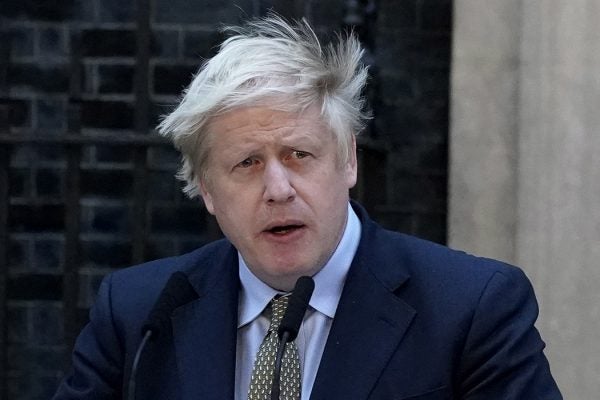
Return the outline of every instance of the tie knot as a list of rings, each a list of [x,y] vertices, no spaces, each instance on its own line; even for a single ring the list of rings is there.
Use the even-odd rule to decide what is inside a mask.
[[[285,313],[287,307],[289,295],[284,295],[286,296],[281,296],[273,298],[271,302],[271,311],[272,309],[271,323],[269,329],[270,332],[277,330]]]

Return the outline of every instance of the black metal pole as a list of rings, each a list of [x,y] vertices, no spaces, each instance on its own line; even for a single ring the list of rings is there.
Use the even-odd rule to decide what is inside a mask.
[[[64,216],[65,223],[64,246],[65,258],[63,274],[63,303],[64,341],[67,351],[65,351],[65,366],[70,363],[70,350],[74,344],[75,339],[79,329],[78,318],[79,274],[79,265],[81,261],[79,240],[80,228],[80,195],[81,173],[80,169],[81,157],[81,144],[68,144],[65,146],[67,161],[63,190],[65,207]],[[70,82],[68,110],[68,120],[67,133],[72,136],[80,136],[81,124],[81,46],[79,33],[75,32],[72,37],[71,48]]]
[[[135,128],[136,134],[145,136],[148,134],[150,101],[149,100],[149,70],[150,48],[150,0],[137,0],[137,28],[136,35],[137,47],[135,77],[135,96],[136,100],[135,115]],[[146,201],[147,181],[148,172],[147,167],[147,147],[139,146],[134,149],[134,194],[132,214],[133,236],[132,261],[136,263],[144,262],[147,237],[146,211],[147,207]]]
[[[8,399],[7,380],[8,359],[7,354],[8,339],[7,298],[8,258],[9,238],[8,226],[9,192],[9,175],[11,146],[8,144],[0,145],[0,400]],[[10,58],[10,40],[3,40],[0,44],[0,93],[2,97],[0,100],[0,133],[9,133],[9,103],[7,98],[8,88],[8,65]]]

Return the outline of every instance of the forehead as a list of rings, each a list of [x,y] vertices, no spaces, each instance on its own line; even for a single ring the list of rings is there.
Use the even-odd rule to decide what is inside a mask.
[[[272,140],[284,140],[303,137],[316,139],[328,130],[317,107],[310,107],[300,112],[290,112],[271,109],[259,106],[238,108],[212,118],[207,127],[210,147],[217,146],[221,143],[226,142]]]

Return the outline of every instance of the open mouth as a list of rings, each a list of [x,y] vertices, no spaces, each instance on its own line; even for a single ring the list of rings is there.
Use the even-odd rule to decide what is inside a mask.
[[[304,226],[302,225],[285,225],[281,226],[276,226],[267,230],[267,232],[277,235],[284,235],[286,234],[302,228]]]

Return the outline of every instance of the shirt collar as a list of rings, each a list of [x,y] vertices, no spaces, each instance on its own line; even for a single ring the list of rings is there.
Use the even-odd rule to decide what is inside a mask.
[[[322,269],[313,276],[315,287],[313,294],[309,303],[312,308],[333,319],[339,302],[346,277],[360,240],[361,230],[361,224],[352,207],[348,203],[348,219],[341,239],[334,253]],[[238,252],[239,268],[239,275],[241,283],[241,288],[238,319],[238,328],[249,323],[262,313],[269,302],[276,294],[281,293],[267,285],[254,275]]]

